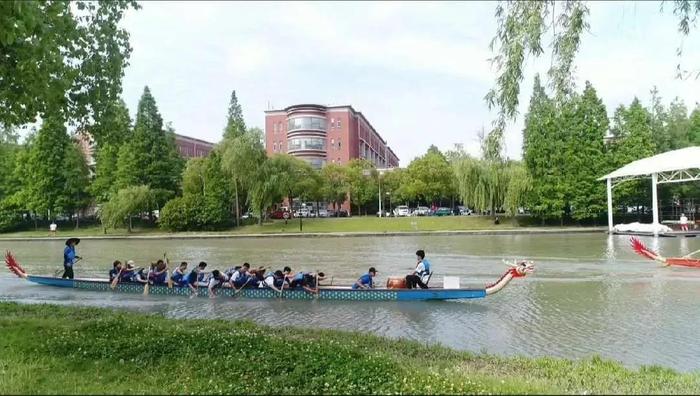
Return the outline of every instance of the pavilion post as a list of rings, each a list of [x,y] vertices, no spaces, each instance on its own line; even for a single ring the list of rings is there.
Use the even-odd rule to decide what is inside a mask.
[[[608,223],[609,233],[613,233],[613,217],[612,194],[612,182],[610,178],[606,178],[607,184],[607,201],[608,219]]]
[[[657,190],[658,178],[658,173],[652,173],[652,201],[653,221],[652,223],[654,227],[654,235],[658,235],[658,229],[659,219]]]

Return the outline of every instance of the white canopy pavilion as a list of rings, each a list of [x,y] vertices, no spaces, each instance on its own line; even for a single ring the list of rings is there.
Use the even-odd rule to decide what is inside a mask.
[[[612,189],[616,186],[625,181],[644,178],[651,176],[652,181],[653,221],[654,226],[659,225],[659,215],[657,191],[657,184],[696,181],[700,180],[700,146],[694,146],[667,152],[642,159],[632,162],[598,179],[607,181],[607,199],[609,232],[613,232],[613,218]],[[655,231],[659,229],[654,227]]]

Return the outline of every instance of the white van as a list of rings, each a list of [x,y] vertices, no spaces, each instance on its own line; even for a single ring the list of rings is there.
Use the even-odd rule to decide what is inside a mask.
[[[401,206],[397,206],[394,210],[394,215],[398,217],[403,217],[408,216],[410,215],[410,211],[408,206],[404,205],[399,205]]]

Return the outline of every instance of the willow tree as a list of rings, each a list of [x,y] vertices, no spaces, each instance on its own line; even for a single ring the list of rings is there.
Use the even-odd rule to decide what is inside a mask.
[[[518,213],[518,209],[524,205],[527,200],[528,196],[532,189],[532,180],[526,168],[522,162],[516,162],[514,161],[509,163],[506,169],[508,182],[504,199],[503,207],[507,215],[512,216],[516,216]]]
[[[574,58],[579,51],[583,33],[588,29],[589,10],[587,1],[571,0],[562,1],[548,0],[544,1],[502,1],[497,4],[495,14],[497,25],[497,31],[490,44],[490,49],[495,53],[491,60],[497,76],[495,86],[485,97],[489,107],[497,109],[497,118],[494,123],[494,128],[488,137],[493,143],[490,149],[495,150],[500,149],[506,124],[517,116],[517,110],[519,103],[520,85],[525,77],[524,73],[526,60],[543,56],[547,52],[551,58],[551,66],[547,74],[549,83],[555,94],[555,101],[565,98],[574,91]],[[667,2],[672,4],[673,12],[678,21],[678,29],[682,36],[687,36],[696,23],[700,10],[700,0],[675,0]],[[700,77],[700,69],[690,71],[684,70],[677,64],[678,77]],[[542,46],[546,43],[550,43],[547,49]],[[677,53],[682,54],[680,46]],[[664,11],[662,2],[660,11]]]

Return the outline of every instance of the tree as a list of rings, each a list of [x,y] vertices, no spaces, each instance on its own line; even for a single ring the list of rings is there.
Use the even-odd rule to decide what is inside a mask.
[[[696,105],[696,107],[691,114],[689,119],[690,121],[690,128],[689,133],[690,141],[692,145],[700,145],[700,105]]]
[[[266,212],[274,203],[282,200],[284,196],[280,189],[278,180],[279,174],[274,163],[266,158],[260,165],[255,179],[251,185],[250,192],[248,196],[248,202],[255,211],[259,213],[259,224],[261,225]]]
[[[640,103],[636,97],[628,109],[621,105],[617,108],[613,117],[613,124],[611,131],[616,138],[608,150],[609,162],[614,170],[633,161],[653,155],[655,151],[654,142],[651,133],[651,115]],[[628,206],[646,204],[650,199],[650,188],[646,181],[628,181],[616,187],[616,195],[621,203]]]
[[[550,1],[516,1],[500,2],[496,7],[497,32],[490,45],[491,50],[495,53],[491,61],[497,74],[495,87],[489,92],[485,98],[490,108],[496,108],[498,113],[490,138],[497,144],[493,145],[500,148],[506,122],[515,118],[519,104],[520,84],[524,78],[525,60],[529,58],[537,58],[546,53],[542,42],[549,39],[549,32],[552,32],[550,51],[552,60],[547,79],[554,90],[554,97],[557,102],[573,93],[575,88],[573,83],[574,59],[580,48],[581,35],[588,27],[589,10],[586,2],[578,0],[569,0],[563,3]],[[700,0],[675,0],[673,12],[678,19],[680,33],[686,37],[700,12]],[[678,65],[679,76],[686,76],[690,74]],[[700,70],[696,70],[696,78],[700,75]]]
[[[96,145],[95,156],[96,160],[95,173],[95,178],[91,186],[91,192],[98,202],[105,202],[118,190],[118,181],[117,174],[120,149],[125,143],[131,141],[132,134],[131,119],[125,104],[122,99],[114,102],[108,107],[101,120],[90,128],[90,134],[95,139]],[[122,187],[135,185],[138,171],[134,168],[132,176],[122,180]],[[129,160],[134,163],[135,157]]]
[[[107,228],[115,228],[119,225],[126,223],[128,228],[128,232],[132,232],[132,217],[145,211],[152,205],[153,197],[153,192],[148,186],[142,185],[121,189],[107,202],[101,208],[99,214],[100,219],[106,232]]]
[[[407,168],[408,175],[407,180],[408,184],[405,188],[407,195],[414,195],[416,199],[427,204],[438,202],[442,202],[442,198],[452,198],[455,192],[453,189],[454,185],[453,181],[454,177],[453,169],[450,165],[445,157],[436,147],[431,145],[426,154],[412,161]]]
[[[257,128],[252,128],[239,136],[225,138],[221,145],[222,156],[221,163],[227,177],[231,182],[234,192],[235,207],[234,211],[236,219],[236,225],[239,226],[240,211],[239,198],[241,190],[247,191],[252,188],[252,185],[256,179],[258,170],[266,157],[266,153],[262,143],[262,131]]]
[[[529,201],[530,210],[540,216],[543,222],[548,217],[562,217],[566,203],[566,194],[561,166],[562,156],[564,155],[559,128],[561,124],[554,101],[548,97],[538,75],[535,75],[534,88],[528,112],[525,117],[525,127],[523,131],[523,161],[528,173],[531,177],[533,187]]]
[[[66,174],[64,167],[66,152],[71,143],[62,119],[54,117],[50,117],[43,120],[42,126],[32,144],[27,166],[27,177],[24,185],[27,191],[28,206],[35,214],[39,213],[43,214],[49,211],[54,215],[63,209],[60,205],[67,201],[65,197]]]
[[[672,150],[679,149],[690,145],[690,121],[688,117],[688,110],[681,98],[675,98],[671,103],[668,111],[667,126],[668,132],[667,132],[670,142],[669,148]],[[662,152],[657,149],[657,152]]]
[[[106,104],[116,99],[120,92],[123,72],[131,52],[128,32],[118,26],[126,10],[140,8],[135,1],[91,2],[84,1],[70,2],[45,0],[41,1],[10,1],[0,2],[0,67],[0,123],[11,126],[35,122],[37,114],[43,119],[55,117],[86,122],[90,119],[99,120]]]
[[[568,197],[571,208],[571,215],[575,220],[595,219],[601,213],[606,211],[606,195],[605,184],[596,179],[613,170],[607,162],[604,144],[604,138],[608,130],[609,122],[605,106],[590,83],[586,81],[583,94],[574,98],[575,108],[572,121],[568,124],[571,129],[568,155],[566,160],[567,170],[565,178],[568,182],[570,190]]]
[[[143,184],[153,190],[154,198],[152,202],[155,206],[161,206],[179,190],[183,161],[179,156],[176,149],[174,132],[171,125],[164,129],[162,118],[158,111],[155,100],[146,86],[139,102],[135,125],[132,139],[120,148],[117,164],[117,185],[121,188]]]
[[[351,204],[355,205],[357,209],[357,214],[360,215],[361,206],[365,205],[377,199],[378,174],[373,164],[367,160],[361,159],[353,159],[347,163],[347,179]]]
[[[668,121],[668,115],[665,108],[662,103],[657,87],[653,87],[651,91],[651,105],[649,110],[651,117],[651,123],[652,133],[656,148],[656,153],[661,153],[671,150],[671,139],[668,133],[668,129],[667,125]]]
[[[324,199],[333,204],[337,217],[339,214],[339,209],[342,204],[347,199],[348,183],[347,168],[344,167],[338,164],[328,164],[321,169],[321,174],[323,181],[323,186],[322,188]]]
[[[509,163],[506,169],[508,182],[503,206],[507,215],[512,216],[517,216],[519,208],[525,205],[529,194],[532,188],[532,181],[524,165],[520,162],[513,161]]]
[[[278,154],[268,158],[271,168],[275,170],[276,174],[276,178],[279,190],[283,197],[287,198],[290,205],[293,203],[294,199],[302,195],[309,183],[313,183],[313,170],[308,162],[287,154]]]
[[[67,146],[62,167],[64,174],[65,185],[63,187],[63,193],[59,202],[59,206],[63,211],[76,216],[76,228],[79,228],[80,215],[80,211],[88,206],[91,202],[91,198],[88,192],[89,182],[89,170],[86,162],[85,157],[76,143],[72,142]]]
[[[246,128],[242,113],[242,109],[238,101],[235,90],[232,90],[228,111],[227,121],[223,136],[224,140],[237,138],[246,132]]]

